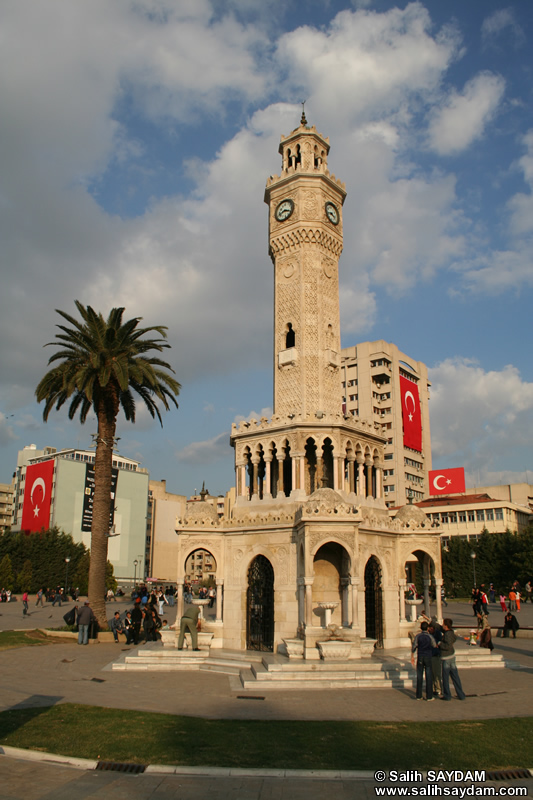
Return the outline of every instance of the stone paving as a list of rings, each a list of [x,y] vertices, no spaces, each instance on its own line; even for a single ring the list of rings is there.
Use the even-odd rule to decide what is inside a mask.
[[[215,718],[252,719],[349,719],[402,721],[417,720],[460,720],[533,715],[533,693],[530,686],[533,669],[533,638],[495,639],[496,651],[504,653],[522,665],[522,670],[465,670],[461,675],[468,702],[426,704],[413,702],[413,690],[379,689],[358,689],[311,691],[271,691],[261,700],[244,699],[252,693],[237,689],[229,676],[198,672],[145,674],[112,672],[108,667],[126,647],[110,642],[81,647],[75,642],[43,647],[13,649],[0,652],[0,710],[68,702]],[[375,796],[373,780],[327,780],[303,776],[299,779],[236,775],[228,777],[204,775],[151,775],[133,776],[80,771],[71,767],[21,761],[3,756],[0,760],[0,797],[4,800],[19,798],[40,800],[70,798],[166,798],[242,798],[319,798],[333,790],[338,800],[355,796]],[[30,608],[31,618],[23,618],[20,604],[0,604],[0,630],[58,626],[71,603],[60,608]],[[469,606],[451,603],[445,611],[459,625],[470,625],[473,617]],[[521,626],[533,625],[533,607],[528,603],[518,615]],[[496,626],[503,615],[492,606],[491,622]],[[130,604],[112,603],[108,608],[110,618],[115,608],[122,611]],[[164,607],[170,622],[175,615],[175,609]],[[527,785],[533,789],[533,782],[514,781],[513,785]]]

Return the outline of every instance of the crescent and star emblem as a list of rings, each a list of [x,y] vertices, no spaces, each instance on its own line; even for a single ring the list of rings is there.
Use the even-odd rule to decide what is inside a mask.
[[[39,516],[40,510],[39,506],[34,505],[33,495],[36,488],[41,487],[43,496],[42,499],[44,501],[46,494],[46,487],[43,478],[39,477],[34,482],[31,489],[30,498],[31,502],[34,507],[33,509],[35,518]]]
[[[434,488],[438,491],[442,491],[447,487],[445,486],[451,484],[451,480],[446,478],[444,475],[440,474],[434,478],[433,483]],[[445,481],[446,481],[446,485],[444,486],[439,485],[438,481],[441,479]]]
[[[412,412],[409,413],[408,418],[409,416],[409,421],[413,421],[413,413],[411,413],[416,411],[416,405],[414,397],[411,391],[407,391],[404,396],[404,399],[405,405],[408,411],[409,411],[408,404],[408,400],[409,398],[412,402]]]

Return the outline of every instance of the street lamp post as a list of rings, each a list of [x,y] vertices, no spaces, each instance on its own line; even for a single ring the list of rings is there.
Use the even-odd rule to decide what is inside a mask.
[[[136,558],[133,563],[134,563],[134,584],[133,588],[135,591],[136,583],[136,575],[138,563],[138,561]]]
[[[477,588],[476,571],[475,562],[476,556],[476,552],[472,551],[471,555],[473,566],[474,584],[474,588]]]
[[[66,568],[65,589],[65,597],[68,597],[68,573],[70,558],[68,555],[67,557],[65,557]]]

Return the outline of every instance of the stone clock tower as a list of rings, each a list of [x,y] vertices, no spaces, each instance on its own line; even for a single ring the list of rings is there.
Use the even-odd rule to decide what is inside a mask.
[[[344,184],[329,173],[327,166],[329,140],[318,133],[315,126],[309,127],[303,113],[300,126],[286,137],[282,137],[279,151],[282,157],[282,175],[269,178],[265,193],[265,201],[269,206],[269,249],[275,270],[274,367],[274,414],[311,416],[315,419],[342,413],[342,398],[340,377],[340,340],[338,262],[343,247],[342,224],[342,207],[346,194]]]

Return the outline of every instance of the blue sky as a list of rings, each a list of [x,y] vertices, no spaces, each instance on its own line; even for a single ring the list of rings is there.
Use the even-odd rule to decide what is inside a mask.
[[[50,354],[41,346],[55,337],[56,307],[73,313],[75,298],[104,312],[123,304],[129,316],[168,326],[170,359],[183,386],[179,410],[165,415],[163,430],[139,408],[137,425],[119,422],[120,452],[137,459],[173,491],[189,494],[205,483],[212,493],[224,493],[233,482],[233,453],[228,442],[233,420],[268,412],[272,402],[272,267],[267,251],[267,210],[262,198],[267,177],[279,171],[278,139],[298,125],[304,98],[308,120],[331,140],[330,169],[346,183],[345,248],[340,262],[342,346],[371,339],[387,339],[430,368],[433,463],[436,468],[466,466],[468,485],[533,480],[533,371],[531,358],[533,259],[533,6],[529,3],[443,1],[409,3],[301,0],[80,0],[74,3],[50,0],[43,4],[5,3],[0,6],[0,161],[0,243],[2,283],[0,306],[0,480],[8,481],[24,444],[88,447],[96,422],[69,422],[65,413],[52,414],[47,425],[32,397]]]

